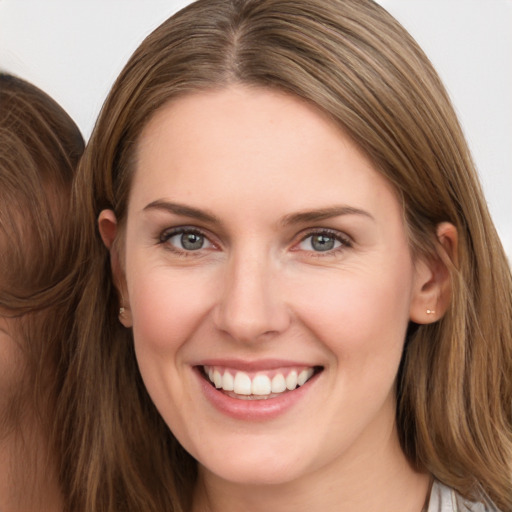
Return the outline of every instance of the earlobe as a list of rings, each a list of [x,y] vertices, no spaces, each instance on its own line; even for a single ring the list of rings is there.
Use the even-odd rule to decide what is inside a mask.
[[[124,327],[129,328],[133,326],[132,322],[131,311],[129,307],[130,306],[122,306],[119,308],[119,312],[118,317],[119,321]],[[121,297],[121,301],[123,300]],[[122,301],[121,304],[123,303]]]
[[[437,240],[437,253],[435,257],[418,261],[416,265],[415,285],[410,310],[410,318],[414,323],[425,324],[436,322],[443,317],[450,305],[452,292],[451,273],[450,269],[457,268],[457,244],[458,240],[457,231],[454,225],[444,221],[438,225],[436,230]]]
[[[124,271],[119,252],[119,244],[115,243],[117,235],[119,235],[117,219],[113,210],[103,210],[98,217],[98,227],[102,240],[104,244],[110,252],[111,268],[113,281],[118,293],[119,299],[119,306],[118,319],[123,326],[128,328],[132,326],[132,319]]]

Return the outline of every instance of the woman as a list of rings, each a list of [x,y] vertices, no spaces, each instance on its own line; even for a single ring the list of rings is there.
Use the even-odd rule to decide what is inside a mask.
[[[0,264],[2,270],[0,279],[0,511],[58,511],[62,505],[54,453],[49,445],[53,419],[53,411],[60,384],[54,377],[60,357],[60,343],[69,336],[70,323],[68,315],[61,315],[63,308],[49,290],[69,271],[70,262],[58,259],[63,253],[61,244],[74,170],[85,145],[78,128],[60,106],[40,89],[16,77],[1,73],[0,80]]]
[[[147,38],[131,58],[110,93],[82,161],[74,189],[77,302],[77,352],[65,386],[62,477],[72,510],[382,510],[511,510],[512,286],[508,265],[485,204],[464,138],[442,84],[419,47],[393,18],[370,0],[200,0],[168,20]]]

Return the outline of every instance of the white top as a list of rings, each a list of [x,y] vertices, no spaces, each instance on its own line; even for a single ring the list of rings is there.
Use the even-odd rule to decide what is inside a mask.
[[[432,489],[429,504],[427,512],[501,512],[491,502],[483,503],[477,503],[471,502],[462,497],[454,490],[435,480]]]

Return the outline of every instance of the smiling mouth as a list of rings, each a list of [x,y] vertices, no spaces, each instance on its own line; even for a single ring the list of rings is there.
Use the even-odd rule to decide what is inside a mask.
[[[204,365],[200,368],[203,376],[213,387],[231,397],[243,400],[265,400],[279,397],[304,385],[314,376],[323,370],[321,366],[289,368],[269,371],[248,372],[221,367]]]

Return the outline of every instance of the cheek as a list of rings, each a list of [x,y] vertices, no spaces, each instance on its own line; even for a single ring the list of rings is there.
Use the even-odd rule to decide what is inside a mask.
[[[394,366],[400,358],[409,319],[409,310],[411,295],[411,272],[406,266],[404,271],[400,272],[397,267],[393,272],[384,273],[346,272],[330,273],[320,279],[316,278],[315,287],[308,283],[303,283],[302,290],[296,290],[294,296],[303,298],[296,301],[297,314],[308,327],[336,356],[339,361],[357,360],[361,364],[364,360],[368,365],[373,361],[379,364],[386,359]],[[385,359],[378,360],[377,355],[384,355]]]
[[[214,296],[214,289],[211,278],[203,272],[193,269],[189,271],[179,271],[163,267],[146,267],[138,266],[135,272],[127,274],[133,278],[128,280],[128,293],[133,322],[133,329],[136,348],[145,349],[163,354],[175,352],[199,326],[211,307]]]
[[[213,291],[204,277],[190,272],[181,272],[162,267],[138,266],[135,273],[127,266],[129,300],[133,323],[133,334],[136,357],[140,372],[148,392],[160,413],[172,430],[178,432],[187,432],[182,409],[190,400],[187,387],[183,383],[189,379],[189,368],[186,363],[184,347],[194,334],[200,329],[211,306]]]

